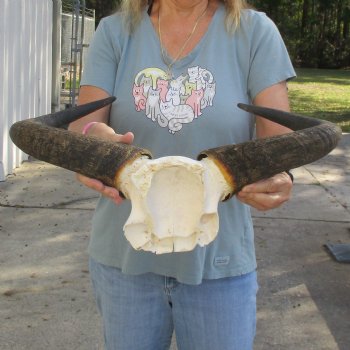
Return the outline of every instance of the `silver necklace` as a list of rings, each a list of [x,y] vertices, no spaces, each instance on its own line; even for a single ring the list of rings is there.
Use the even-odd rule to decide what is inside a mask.
[[[170,63],[168,60],[165,53],[165,49],[162,42],[161,30],[160,19],[160,7],[158,10],[158,33],[160,42],[162,59],[164,63],[167,67],[167,73],[166,71],[167,79],[169,79],[173,78],[172,69],[173,65],[177,62],[180,57],[185,49],[188,43],[193,36],[201,19],[203,18],[207,11],[209,6],[209,0],[208,3],[205,9],[202,14],[198,17],[193,27],[191,32],[180,49],[178,53],[172,61]]]

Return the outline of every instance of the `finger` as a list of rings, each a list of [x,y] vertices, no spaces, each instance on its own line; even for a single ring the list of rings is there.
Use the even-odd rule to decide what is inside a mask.
[[[240,192],[239,197],[247,201],[252,201],[260,203],[265,203],[269,206],[270,204],[275,203],[281,202],[286,200],[286,196],[285,194],[281,192],[271,193],[260,193],[256,192],[258,193],[241,193]]]
[[[244,198],[246,197],[239,195],[241,194],[237,194],[237,197],[241,202],[254,208],[261,211],[264,210],[264,206],[259,203],[257,203],[253,200],[250,198]]]
[[[247,204],[259,210],[266,210],[276,208],[281,205],[289,199],[289,196],[284,193],[281,192],[277,193],[240,193],[237,195],[238,199]]]
[[[265,203],[255,202],[257,201],[251,200],[252,199],[247,200],[240,198],[238,198],[239,200],[245,204],[250,206],[259,211],[266,211],[273,208],[271,208],[267,207]]]
[[[82,183],[89,188],[98,192],[102,195],[110,199],[117,204],[118,204],[122,203],[123,199],[120,195],[119,191],[116,189],[112,187],[106,186],[101,182],[99,180],[90,178],[80,174],[77,174],[77,179]]]
[[[96,179],[90,178],[80,174],[76,174],[76,176],[77,180],[84,184],[86,186],[90,188],[99,192],[101,192],[104,188],[105,187],[103,183],[100,181]]]
[[[246,193],[253,193],[260,192],[267,193],[274,192],[278,189],[278,185],[271,177],[270,179],[262,180],[246,186],[242,188],[241,192]]]
[[[130,144],[133,142],[134,138],[134,134],[132,132],[128,132],[124,134],[115,134],[115,138],[114,136],[115,141],[123,143]]]
[[[89,130],[89,131],[88,135],[92,135],[100,137],[118,142],[130,144],[133,142],[134,138],[134,134],[131,132],[127,132],[124,134],[119,134],[115,133],[114,129],[104,123],[95,123]]]
[[[106,186],[105,186],[103,190],[102,192],[101,190],[101,194],[110,199],[117,204],[121,204],[123,200],[124,199],[120,197],[120,194],[118,190],[114,188]]]
[[[246,186],[242,188],[241,192],[259,192],[270,193],[288,191],[290,190],[292,186],[292,182],[289,176],[285,173],[281,173],[273,176],[267,179],[256,182]]]

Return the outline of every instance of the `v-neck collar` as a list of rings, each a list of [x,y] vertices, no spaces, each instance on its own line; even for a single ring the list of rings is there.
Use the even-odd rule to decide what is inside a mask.
[[[200,40],[192,50],[185,56],[176,61],[173,65],[173,68],[176,69],[180,68],[185,65],[189,64],[198,54],[207,41],[207,37],[210,36],[211,31],[212,31],[215,24],[218,20],[219,14],[224,10],[224,6],[221,2],[217,8],[210,22],[206,31]],[[155,40],[157,44],[157,48],[159,49],[159,54],[161,58],[161,46],[158,34],[154,27],[147,10],[145,8],[143,16],[143,20],[149,28],[149,30],[152,34],[153,40]],[[171,63],[174,59],[168,54],[166,50],[164,50],[164,53]]]

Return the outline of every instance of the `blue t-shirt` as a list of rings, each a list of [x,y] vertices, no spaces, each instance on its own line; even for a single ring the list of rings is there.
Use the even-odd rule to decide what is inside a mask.
[[[120,12],[102,20],[91,43],[81,85],[97,86],[118,98],[111,108],[110,124],[119,134],[131,131],[135,134],[134,144],[149,149],[155,158],[173,155],[184,156],[195,159],[202,150],[227,144],[241,143],[253,138],[255,118],[236,108],[237,102],[250,103],[258,93],[270,86],[294,77],[295,73],[284,44],[276,27],[266,15],[252,10],[243,10],[240,27],[231,35],[225,29],[225,8],[221,4],[214,15],[206,33],[196,47],[185,57],[173,65],[173,76],[170,80],[166,74],[166,66],[162,59],[160,43],[146,10],[139,26],[131,35],[125,30]],[[117,267],[129,274],[154,273],[177,278],[181,283],[198,284],[204,279],[213,279],[243,274],[253,271],[256,267],[253,227],[249,207],[234,198],[219,204],[219,214],[220,226],[217,238],[206,247],[196,247],[192,252],[174,253],[156,255],[152,253],[134,250],[124,237],[123,226],[130,214],[131,206],[127,199],[119,207],[106,198],[100,198],[93,219],[93,227],[89,250],[92,257],[103,264]]]

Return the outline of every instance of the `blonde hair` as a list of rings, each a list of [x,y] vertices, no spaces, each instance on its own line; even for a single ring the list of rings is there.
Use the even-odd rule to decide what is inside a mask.
[[[122,0],[120,5],[120,9],[124,14],[124,18],[128,29],[131,33],[135,29],[141,20],[143,10],[149,6],[153,2],[149,0]],[[241,14],[241,10],[246,9],[250,7],[246,0],[219,0],[225,5],[226,9],[226,20],[225,22],[227,31],[232,33],[236,30],[239,25],[240,21]]]

